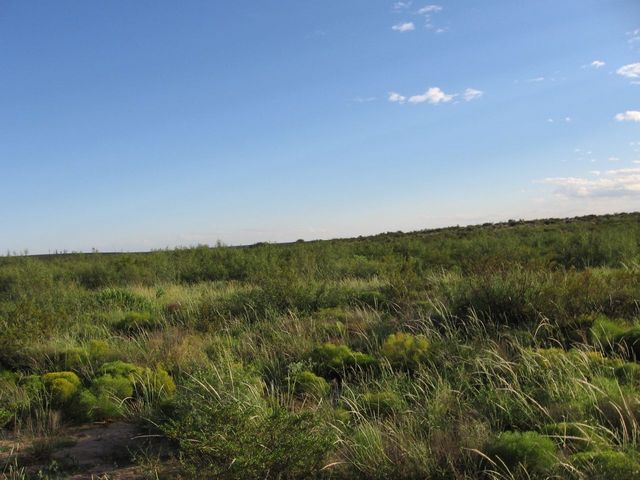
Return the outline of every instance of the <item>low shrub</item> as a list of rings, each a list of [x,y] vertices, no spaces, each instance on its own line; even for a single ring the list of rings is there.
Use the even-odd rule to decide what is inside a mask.
[[[161,324],[156,317],[152,316],[151,312],[128,312],[121,320],[114,324],[114,330],[130,334],[147,330],[155,330],[160,328]]]
[[[394,392],[390,391],[369,392],[363,395],[360,403],[366,413],[372,416],[387,416],[401,411],[403,406],[403,402],[400,396]]]
[[[78,376],[72,372],[65,371],[63,372],[54,372],[45,374],[42,376],[42,380],[45,387],[50,394],[53,405],[59,407],[68,403],[78,392],[81,385],[81,382]]]
[[[634,360],[640,360],[640,327],[633,327],[615,335],[613,339],[613,343],[626,358]]]
[[[399,332],[388,336],[385,341],[382,347],[382,353],[389,361],[394,368],[399,368],[409,370],[414,370],[428,359],[430,348],[430,342],[424,335],[414,335],[407,333]]]
[[[317,373],[325,377],[331,378],[342,375],[349,370],[371,367],[377,363],[375,358],[370,355],[360,352],[352,351],[347,345],[337,345],[329,343],[325,343],[324,345],[315,349],[311,354],[311,359],[315,365]]]
[[[605,447],[607,446],[607,442],[605,438],[597,433],[593,427],[588,425],[572,422],[558,422],[560,423],[550,424],[543,427],[542,432],[547,435],[555,439],[559,445],[563,448],[573,452],[577,452],[588,451]]]
[[[310,396],[308,397],[320,398],[328,395],[330,388],[329,383],[322,377],[316,375],[310,371],[302,371],[294,376],[293,380],[294,382],[294,390],[295,394],[301,397]]]
[[[551,471],[556,466],[556,447],[553,440],[536,432],[505,431],[500,434],[489,443],[485,450],[488,457],[495,461],[500,470],[505,465],[511,473],[526,471],[528,474],[543,475]]]
[[[602,450],[604,451],[584,452],[575,454],[571,458],[572,464],[587,476],[590,480],[637,480],[640,476],[640,463],[630,455],[624,453],[611,450]]]

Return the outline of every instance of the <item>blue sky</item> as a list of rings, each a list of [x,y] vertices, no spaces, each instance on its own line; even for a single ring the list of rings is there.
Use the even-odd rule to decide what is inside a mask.
[[[640,3],[635,0],[483,1],[282,0],[278,1],[57,1],[3,0],[0,9],[0,251],[139,250],[221,241],[231,244],[335,237],[500,220],[638,210],[640,206]]]

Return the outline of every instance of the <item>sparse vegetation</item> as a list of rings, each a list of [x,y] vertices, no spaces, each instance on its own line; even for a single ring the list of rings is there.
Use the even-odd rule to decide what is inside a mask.
[[[54,438],[66,429],[98,420],[134,423],[153,438],[162,438],[172,453],[153,463],[161,478],[531,478],[638,478],[640,427],[640,213],[500,224],[330,241],[239,247],[203,247],[137,254],[85,254],[0,258],[0,425],[4,439],[41,438],[26,455],[3,454],[0,477],[28,477],[29,459],[49,457],[60,444]],[[63,476],[65,465],[58,464],[42,474]],[[136,452],[134,458],[150,458],[152,454]]]

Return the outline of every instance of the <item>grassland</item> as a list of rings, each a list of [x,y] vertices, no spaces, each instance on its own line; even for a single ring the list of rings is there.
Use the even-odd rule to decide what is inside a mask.
[[[191,248],[140,253],[9,256],[0,259],[0,478],[85,478],[107,472],[108,478],[331,478],[518,479],[523,478],[640,479],[640,247],[640,213],[463,227],[327,241]],[[82,429],[117,427],[142,439],[99,471],[60,451],[72,451]]]

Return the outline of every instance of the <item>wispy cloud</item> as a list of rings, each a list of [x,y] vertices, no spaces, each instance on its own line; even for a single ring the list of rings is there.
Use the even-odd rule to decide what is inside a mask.
[[[426,5],[418,10],[417,13],[423,15],[427,15],[435,13],[437,13],[443,10],[443,7],[442,7],[438,5]]]
[[[362,97],[358,96],[353,99],[353,102],[358,103],[367,103],[375,101],[378,98],[374,97]]]
[[[406,96],[404,96],[396,92],[389,92],[388,97],[388,101],[394,103],[404,103],[406,100]]]
[[[411,7],[413,2],[411,1],[398,1],[394,3],[393,8],[395,11],[405,10]]]
[[[640,78],[640,63],[634,63],[632,64],[625,65],[619,68],[616,72],[617,74],[627,78],[634,79]]]
[[[485,93],[480,90],[472,88],[465,89],[463,93],[447,93],[438,87],[429,87],[424,93],[410,96],[403,95],[396,92],[390,92],[388,95],[388,101],[401,104],[407,102],[414,104],[428,103],[431,104],[450,103],[456,97],[460,96],[467,102],[475,100],[482,97]]]
[[[413,22],[405,22],[403,23],[399,23],[393,26],[392,25],[392,30],[395,31],[403,33],[406,32],[415,30],[415,26]]]
[[[538,77],[531,78],[526,80],[526,82],[535,83],[546,81],[544,76],[540,76]]]
[[[462,95],[465,101],[471,101],[479,98],[483,96],[484,92],[483,91],[472,88],[467,88],[463,93]]]
[[[637,44],[640,44],[640,28],[627,32],[628,43],[633,47]]]
[[[630,110],[629,110],[622,113],[618,113],[614,118],[618,121],[620,122],[625,121],[640,122],[640,111]]]
[[[426,102],[432,104],[446,103],[451,101],[454,97],[454,95],[446,94],[444,91],[437,87],[431,87],[426,91],[422,94],[416,95],[409,97],[408,101],[415,104],[422,103]]]
[[[557,186],[555,193],[561,195],[569,197],[616,197],[623,196],[640,195],[640,168],[627,168],[623,169],[609,170],[605,172],[596,171],[590,172],[598,178],[568,177],[555,177],[545,178],[542,183]]]
[[[586,66],[597,69],[604,67],[606,64],[607,63],[601,60],[595,60],[588,65]]]

